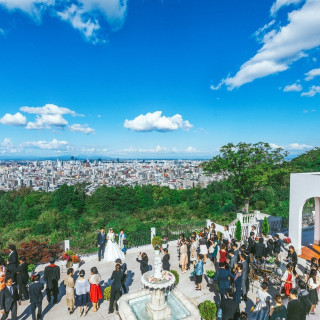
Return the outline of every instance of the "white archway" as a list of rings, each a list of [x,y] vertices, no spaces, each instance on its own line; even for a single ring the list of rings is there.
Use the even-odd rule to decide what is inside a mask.
[[[316,172],[317,173],[296,173],[290,175],[290,195],[289,218],[289,237],[291,238],[292,244],[295,248],[298,254],[302,253],[301,252],[302,222],[302,213],[304,205],[308,199],[315,198],[315,214],[314,237],[314,244],[320,245],[320,173]]]

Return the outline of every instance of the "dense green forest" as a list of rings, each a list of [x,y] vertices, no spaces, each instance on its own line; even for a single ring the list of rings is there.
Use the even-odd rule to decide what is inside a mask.
[[[0,248],[4,248],[9,243],[18,243],[31,240],[44,241],[51,243],[56,243],[64,239],[70,239],[77,248],[87,248],[93,245],[96,231],[102,226],[109,227],[114,227],[116,232],[122,227],[128,233],[166,225],[189,224],[203,222],[208,218],[221,223],[229,222],[235,218],[237,210],[241,210],[237,201],[234,188],[226,178],[211,184],[205,189],[197,188],[185,190],[172,190],[166,187],[150,186],[134,186],[108,187],[102,186],[91,195],[85,195],[85,185],[68,186],[64,185],[57,190],[50,193],[34,191],[27,188],[22,188],[16,191],[0,192]],[[289,208],[289,173],[294,172],[301,172],[320,171],[320,149],[314,149],[292,160],[277,164],[281,170],[273,170],[274,174],[268,178],[268,184],[255,193],[250,200],[250,210],[260,210],[269,214],[287,217]]]

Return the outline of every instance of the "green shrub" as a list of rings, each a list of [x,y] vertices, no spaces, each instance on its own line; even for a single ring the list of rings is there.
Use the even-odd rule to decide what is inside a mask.
[[[213,270],[207,270],[206,273],[207,277],[210,278],[214,278],[215,276],[215,271]]]
[[[159,250],[161,248],[162,242],[162,238],[159,236],[154,236],[152,240],[152,246],[153,246],[155,250]]]
[[[239,219],[236,223],[235,238],[237,241],[241,241],[242,235],[242,229],[240,220]]]
[[[215,303],[210,301],[211,300],[206,300],[200,304],[199,309],[201,318],[205,320],[216,320],[217,316],[216,317],[217,311],[217,307]]]
[[[267,218],[268,217],[265,217],[262,223],[262,231],[265,236],[267,236],[269,233],[269,224]]]
[[[111,286],[109,286],[105,288],[104,291],[104,298],[105,300],[110,301],[111,293]]]
[[[179,275],[177,271],[175,270],[170,270],[170,271],[175,277],[175,285],[178,285],[179,281]]]

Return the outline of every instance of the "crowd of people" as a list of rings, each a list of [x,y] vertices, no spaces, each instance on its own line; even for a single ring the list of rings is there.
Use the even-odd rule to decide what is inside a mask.
[[[215,271],[214,281],[218,294],[219,300],[217,317],[223,320],[236,319],[248,320],[248,314],[240,308],[241,300],[248,304],[249,276],[255,265],[273,259],[280,265],[280,252],[284,252],[282,241],[277,233],[272,237],[264,235],[258,235],[254,225],[248,238],[240,243],[231,238],[228,226],[224,226],[224,232],[217,233],[214,222],[209,228],[205,228],[203,232],[195,232],[188,238],[181,234],[177,242],[179,265],[183,274],[189,271],[195,282],[195,290],[202,291],[205,264],[209,264]],[[270,294],[268,277],[261,280],[261,286],[256,292],[256,299],[251,310],[253,319],[263,320],[272,319],[305,320],[308,313],[313,314],[318,301],[318,293],[320,285],[320,259],[312,258],[310,262],[310,270],[303,275],[298,275],[296,269],[298,258],[293,246],[290,246],[285,259],[285,269],[281,277],[281,286],[273,297]],[[58,302],[61,272],[60,267],[55,264],[55,258],[51,257],[49,265],[45,267],[43,277],[45,285],[40,280],[40,274],[35,274],[29,280],[28,265],[25,256],[18,257],[17,251],[14,245],[9,245],[9,255],[6,262],[0,256],[0,310],[3,320],[7,319],[11,312],[11,320],[17,319],[17,307],[21,301],[30,300],[32,320],[42,319],[42,303],[44,288],[49,305]],[[101,285],[101,277],[96,266],[92,267],[88,276],[83,269],[76,273],[72,268],[68,268],[64,282],[68,313],[72,314],[78,309],[79,317],[86,315],[89,309],[88,305],[92,304],[92,313],[99,310],[99,302],[103,297]],[[113,313],[117,305],[117,301],[121,295],[127,293],[125,282],[127,275],[127,264],[122,262],[126,251],[126,236],[122,229],[119,235],[119,242],[115,243],[115,235],[111,228],[107,235],[102,227],[97,237],[98,253],[98,260],[109,260],[116,264],[110,279],[112,280],[110,296],[109,313]],[[136,260],[140,265],[140,270],[142,275],[150,270],[148,254],[140,252]],[[171,271],[169,248],[164,248],[162,258],[162,264],[163,270]],[[282,301],[288,299],[286,306]]]
[[[240,310],[240,304],[242,300],[247,304],[248,299],[247,295],[249,288],[249,277],[252,267],[272,260],[278,267],[284,263],[285,271],[278,270],[282,272],[281,285],[278,289],[278,293],[272,298],[269,292],[269,281],[267,277],[262,279],[261,287],[256,292],[256,300],[251,310],[253,319],[263,320],[272,319],[305,320],[307,314],[313,314],[318,301],[318,293],[320,286],[320,259],[312,258],[311,263],[311,271],[302,276],[297,273],[296,269],[298,258],[293,246],[289,246],[286,257],[280,263],[280,253],[284,244],[277,233],[272,237],[257,233],[256,227],[253,225],[249,237],[240,243],[231,237],[228,226],[224,226],[224,232],[217,233],[213,222],[210,227],[199,233],[194,232],[190,238],[185,238],[182,233],[178,241],[178,258],[182,274],[189,270],[196,283],[196,290],[201,290],[204,272],[204,264],[209,262],[215,270],[215,282],[219,296],[220,306],[218,314],[222,320],[237,319],[246,319],[246,312]],[[283,299],[290,299],[286,307],[282,304]]]

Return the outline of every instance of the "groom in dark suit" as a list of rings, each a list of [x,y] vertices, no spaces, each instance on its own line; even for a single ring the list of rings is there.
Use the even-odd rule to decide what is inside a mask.
[[[9,255],[7,263],[8,265],[7,270],[10,274],[14,283],[16,282],[16,274],[17,268],[19,264],[18,255],[15,246],[11,244],[10,246],[9,244]]]
[[[104,255],[106,242],[106,235],[104,227],[102,227],[101,226],[100,231],[97,236],[97,244],[99,249],[98,252],[98,258],[100,262],[102,257],[103,260],[104,259]]]
[[[6,320],[8,317],[11,310],[11,318],[12,320],[16,320],[17,318],[17,303],[18,301],[20,306],[21,302],[19,300],[19,296],[17,288],[12,285],[12,277],[8,277],[7,279],[6,277],[6,284],[4,288],[0,291],[0,309],[2,316],[1,320]]]
[[[40,320],[42,316],[41,317],[42,311],[42,300],[43,298],[42,291],[44,288],[44,284],[40,283],[40,276],[41,275],[37,274],[34,277],[34,282],[29,286],[29,290],[30,300],[31,306],[32,320]],[[36,308],[37,310],[37,317],[36,314]]]

